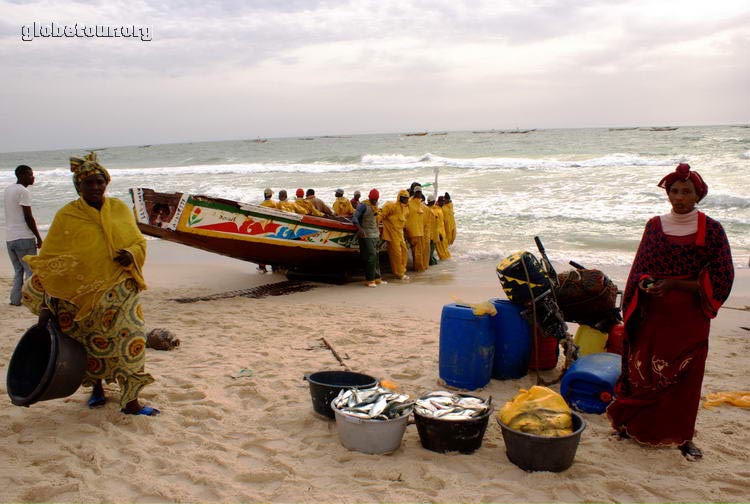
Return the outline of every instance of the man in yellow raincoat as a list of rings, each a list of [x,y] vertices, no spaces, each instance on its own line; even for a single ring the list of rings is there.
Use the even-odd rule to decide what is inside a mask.
[[[444,195],[444,204],[442,207],[445,221],[446,237],[449,245],[453,244],[456,238],[457,229],[454,212],[453,204],[450,196],[447,191]]]
[[[408,253],[404,236],[404,229],[409,212],[408,202],[410,197],[406,190],[400,190],[397,196],[397,200],[386,203],[381,209],[381,216],[383,224],[383,230],[382,239],[388,242],[388,255],[392,273],[398,278],[404,280],[410,279],[406,274],[407,254]]]
[[[279,201],[277,203],[277,208],[283,211],[295,213],[304,214],[304,210],[298,207],[295,202],[290,201],[286,190],[280,190],[278,194]]]
[[[348,198],[344,197],[344,193],[343,189],[337,189],[335,192],[336,199],[333,205],[333,211],[336,216],[340,216],[347,217],[351,218],[354,213],[354,209],[351,202]]]
[[[296,212],[305,215],[321,216],[325,215],[321,211],[317,210],[313,205],[311,200],[305,198],[305,191],[301,188],[297,188],[295,202],[298,208],[303,211]]]
[[[409,199],[408,206],[409,210],[405,225],[405,234],[412,251],[413,267],[416,272],[422,272],[426,270],[429,265],[425,262],[424,245],[424,222],[426,215],[426,206],[422,201],[422,187],[416,184],[413,188],[413,196]]]
[[[428,265],[436,265],[438,262],[434,255],[436,248],[436,243],[439,234],[438,229],[438,213],[436,205],[435,206],[436,200],[435,195],[430,194],[427,199],[427,207],[429,212],[427,215],[429,222],[428,226],[429,228],[429,235],[430,241],[428,261]]]
[[[437,252],[439,260],[444,260],[451,257],[448,247],[448,242],[446,234],[444,219],[444,213],[442,208],[444,204],[444,196],[439,196],[437,200],[437,204],[432,208],[437,217],[437,238],[435,242]]]
[[[277,203],[272,200],[273,192],[269,187],[264,190],[264,201],[260,203],[260,206],[276,209],[278,208]]]

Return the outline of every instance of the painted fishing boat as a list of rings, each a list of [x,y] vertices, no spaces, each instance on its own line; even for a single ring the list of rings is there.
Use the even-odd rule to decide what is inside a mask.
[[[302,272],[347,273],[358,267],[359,251],[355,225],[344,217],[318,217],[287,212],[261,206],[206,196],[181,193],[164,193],[145,188],[130,189],[138,226],[144,234],[238,259]]]

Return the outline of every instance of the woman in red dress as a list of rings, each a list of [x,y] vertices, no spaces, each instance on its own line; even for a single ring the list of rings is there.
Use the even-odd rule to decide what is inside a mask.
[[[710,322],[729,295],[733,283],[734,273],[729,243],[721,224],[695,209],[696,204],[707,194],[708,187],[697,172],[691,171],[688,164],[680,164],[675,171],[663,178],[658,185],[666,190],[672,209],[669,214],[652,218],[648,221],[629,276],[624,296],[623,313],[626,333],[622,372],[617,387],[616,399],[606,410],[612,425],[622,437],[631,437],[645,445],[677,445],[685,457],[692,460],[702,457],[702,452],[692,441],[694,434],[708,345]]]

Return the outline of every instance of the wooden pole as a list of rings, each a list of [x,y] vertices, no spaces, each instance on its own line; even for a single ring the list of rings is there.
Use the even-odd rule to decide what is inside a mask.
[[[340,364],[342,366],[348,371],[352,370],[347,366],[339,355],[329,342],[323,337],[321,337],[321,339],[324,345],[329,349]]]

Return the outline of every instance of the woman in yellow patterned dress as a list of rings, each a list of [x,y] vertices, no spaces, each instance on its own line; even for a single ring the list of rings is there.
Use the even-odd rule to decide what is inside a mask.
[[[68,204],[57,212],[39,255],[25,257],[34,274],[24,287],[23,303],[33,312],[39,315],[39,326],[45,327],[50,318],[55,318],[62,332],[83,343],[88,353],[88,366],[83,385],[94,387],[88,403],[90,407],[103,406],[106,401],[102,381],[118,383],[120,390],[120,406],[123,413],[153,416],[160,412],[155,408],[141,405],[137,397],[142,388],[155,380],[145,370],[145,347],[144,322],[138,293],[146,288],[142,273],[147,243],[138,229],[131,209],[119,199],[106,197],[105,192],[111,176],[99,163],[94,152],[83,158],[71,158],[71,169],[75,187],[81,198]]]

